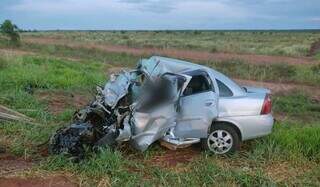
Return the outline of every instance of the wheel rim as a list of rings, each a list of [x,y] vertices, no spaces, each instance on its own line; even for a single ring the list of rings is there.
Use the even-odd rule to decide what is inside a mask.
[[[230,133],[224,130],[214,130],[209,136],[207,142],[209,149],[213,152],[217,154],[223,154],[228,152],[232,147],[233,143],[233,139]]]

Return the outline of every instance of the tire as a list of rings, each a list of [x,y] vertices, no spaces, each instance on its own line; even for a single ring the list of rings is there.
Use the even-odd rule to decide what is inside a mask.
[[[202,148],[207,151],[209,151],[215,154],[222,155],[229,155],[239,150],[241,141],[239,136],[235,129],[230,125],[228,124],[221,123],[217,124],[213,124],[211,128],[207,138],[205,138],[201,139]]]

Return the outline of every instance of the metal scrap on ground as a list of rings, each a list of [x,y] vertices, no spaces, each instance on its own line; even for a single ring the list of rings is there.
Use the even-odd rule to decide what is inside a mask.
[[[13,110],[6,107],[2,105],[0,105],[0,121],[17,121],[32,124],[36,124],[33,119],[25,115]]]

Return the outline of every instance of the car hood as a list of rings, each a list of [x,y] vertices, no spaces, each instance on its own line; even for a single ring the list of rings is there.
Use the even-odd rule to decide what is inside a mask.
[[[105,99],[105,104],[106,104],[111,107],[114,108],[118,101],[128,93],[128,89],[130,85],[132,78],[132,76],[130,72],[124,71],[122,73],[116,74],[112,74],[109,81],[106,84],[103,91]]]

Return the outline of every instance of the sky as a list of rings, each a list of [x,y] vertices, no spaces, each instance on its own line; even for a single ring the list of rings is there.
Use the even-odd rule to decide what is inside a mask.
[[[213,29],[211,30],[232,29],[320,29],[320,0],[0,0],[0,23],[9,18],[22,29],[53,30],[57,29],[66,30],[166,30]]]

